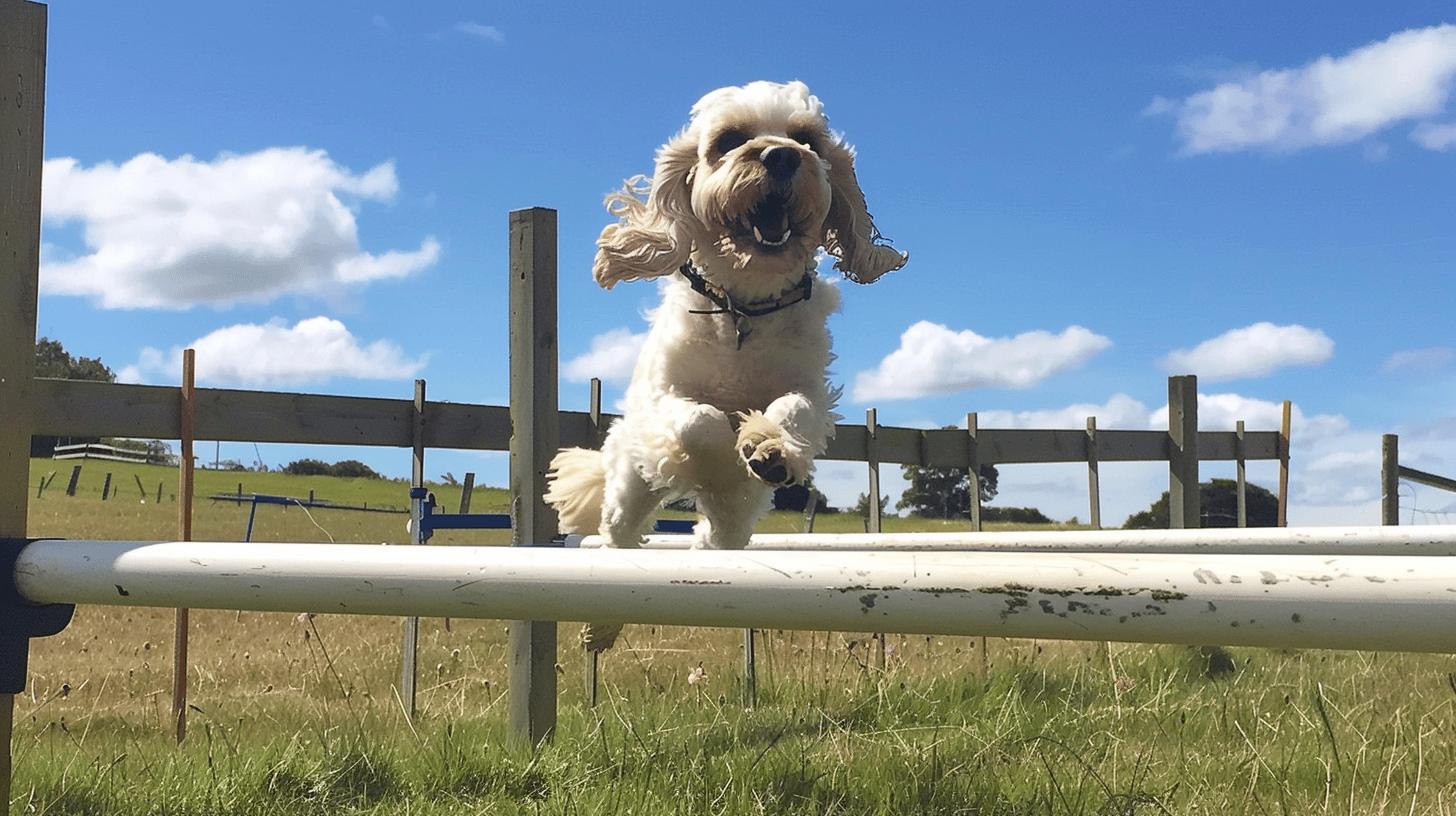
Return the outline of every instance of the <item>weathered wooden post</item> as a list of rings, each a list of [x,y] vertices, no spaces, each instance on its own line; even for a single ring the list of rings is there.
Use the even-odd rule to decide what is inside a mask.
[[[1291,423],[1292,403],[1288,399],[1282,402],[1281,415],[1281,427],[1279,441],[1278,505],[1277,526],[1287,527],[1288,507],[1292,421]]]
[[[559,444],[557,296],[557,214],[554,209],[532,208],[511,212],[509,224],[510,268],[509,302],[511,443],[510,466],[514,546],[548,545],[558,532],[556,513],[544,502],[546,472]],[[510,729],[516,737],[534,747],[550,737],[555,726],[557,702],[557,625],[556,621],[511,621],[510,626]]]
[[[1170,376],[1168,383],[1169,470],[1170,488],[1170,529],[1200,528],[1199,470],[1197,438],[1198,431],[1197,379],[1194,375]]]
[[[1100,485],[1099,464],[1100,456],[1097,433],[1097,422],[1095,417],[1088,417],[1086,421],[1089,507],[1089,522],[1092,529],[1101,529],[1100,506]]]
[[[423,497],[413,495],[424,490],[424,480],[426,381],[418,378],[414,385],[412,409],[411,534],[411,544],[418,545],[424,543],[422,513]],[[408,719],[413,719],[416,713],[417,695],[416,687],[419,628],[419,616],[406,616],[402,623],[401,665],[399,691],[402,706]],[[308,500],[313,501],[312,489]]]
[[[1382,437],[1381,498],[1381,524],[1389,526],[1399,525],[1399,454],[1398,435],[1385,433]]]
[[[980,500],[981,486],[980,468],[981,462],[978,441],[978,413],[972,412],[967,414],[967,445],[969,488],[969,508],[971,527],[972,531],[981,531],[983,527],[982,509]]]
[[[77,490],[80,476],[82,469],[82,465],[78,464],[73,466],[68,482],[65,495],[74,497]]]
[[[194,474],[193,450],[195,437],[195,350],[190,348],[183,351],[182,385],[180,390],[179,489],[179,535],[181,541],[190,541],[192,537]],[[190,614],[188,608],[177,608],[174,614],[174,654],[172,688],[172,715],[176,742],[181,743],[186,737],[188,680],[189,622]]]
[[[0,424],[0,537],[24,538],[27,534],[28,485],[31,402],[37,308],[41,205],[47,9],[44,5],[14,0],[0,0],[0,113],[0,234],[5,237],[0,249],[0,416],[13,418]],[[7,810],[11,791],[11,751],[14,692],[20,689],[0,689],[0,801]]]
[[[1247,510],[1245,440],[1245,424],[1244,420],[1237,420],[1235,434],[1236,485],[1237,515],[1237,527],[1242,528],[1247,527]]]

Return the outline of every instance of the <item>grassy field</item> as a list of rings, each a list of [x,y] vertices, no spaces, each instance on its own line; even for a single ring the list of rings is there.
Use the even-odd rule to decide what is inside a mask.
[[[636,626],[603,661],[603,700],[595,710],[584,705],[580,652],[570,647],[577,627],[562,625],[561,716],[555,740],[535,757],[510,745],[502,726],[507,666],[503,623],[422,621],[421,717],[406,723],[395,696],[400,624],[396,619],[194,611],[189,739],[177,748],[168,733],[172,611],[83,607],[66,633],[33,644],[30,686],[16,708],[15,814],[228,814],[861,814],[1446,814],[1456,808],[1456,661],[1450,657],[1233,649],[1236,672],[1219,672],[1197,651],[1176,647],[892,636],[887,667],[876,667],[867,634],[768,631],[760,643],[758,706],[741,706],[739,632]],[[176,502],[154,502],[157,481],[175,493],[175,470],[88,462],[77,498],[64,497],[66,467],[30,510],[32,535],[169,538],[176,534]],[[256,540],[404,541],[403,516],[260,507]],[[404,486],[397,483],[199,471],[198,495],[243,490],[403,506]],[[246,521],[246,506],[198,500],[196,537],[237,540]],[[482,488],[472,499],[476,511],[505,510],[505,493]],[[820,530],[858,530],[858,517],[820,516]],[[99,475],[110,468],[122,494],[101,502]],[[775,514],[763,529],[800,530],[797,515]],[[36,461],[31,485],[59,463]],[[442,505],[453,509],[459,493],[439,488]],[[895,528],[926,529],[925,523],[892,519]],[[143,505],[132,472],[152,491]]]

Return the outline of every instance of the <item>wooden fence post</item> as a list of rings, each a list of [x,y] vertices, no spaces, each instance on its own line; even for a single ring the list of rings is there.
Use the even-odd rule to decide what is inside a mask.
[[[558,532],[555,511],[544,502],[546,472],[559,444],[557,293],[557,212],[551,209],[533,208],[511,212],[509,224],[510,268],[510,414],[511,418],[510,471],[514,546],[548,545]],[[510,654],[510,729],[516,738],[534,747],[550,737],[555,727],[557,704],[557,623],[553,621],[512,621],[509,626]]]
[[[1099,454],[1096,417],[1088,417],[1086,421],[1089,507],[1089,520],[1092,529],[1097,530],[1101,529],[1100,505],[1100,495]]]
[[[419,617],[407,616],[402,623],[402,641],[399,692],[404,713],[411,720],[415,717],[417,706],[417,665],[419,630]],[[423,489],[425,478],[424,464],[425,448],[424,443],[426,416],[426,380],[416,379],[414,385],[412,412],[412,432],[411,489]],[[411,545],[424,543],[421,518],[417,518],[422,503],[412,498],[411,505],[412,510]],[[314,492],[310,491],[310,503]]]
[[[869,494],[868,515],[866,522],[866,533],[881,533],[882,515],[878,450],[878,434],[877,411],[874,407],[866,410],[867,445],[866,456]]]
[[[139,496],[142,503],[144,503],[147,496],[145,488],[140,478],[139,474],[134,473],[134,479],[139,491]]]
[[[978,443],[978,413],[972,412],[967,414],[967,447],[969,486],[969,508],[971,527],[972,531],[981,531],[983,527],[983,517],[980,496],[981,489],[980,462]]]
[[[1236,485],[1237,525],[1240,529],[1247,527],[1247,510],[1245,440],[1245,420],[1237,420],[1235,434]]]
[[[28,488],[40,237],[47,10],[44,4],[0,0],[0,113],[0,225],[0,234],[6,237],[0,256],[0,417],[10,418],[0,423],[0,537],[23,538],[27,535]],[[0,693],[0,807],[8,808],[11,797],[11,758],[13,693]]]
[[[102,495],[101,497],[103,501],[108,500],[111,491],[112,473],[107,471],[104,478]]]
[[[474,486],[476,475],[474,472],[466,472],[463,482],[460,500],[457,513],[464,515],[469,513],[471,505]]]
[[[1279,447],[1278,513],[1277,526],[1282,527],[1287,527],[1288,509],[1291,427],[1292,402],[1286,399],[1282,404],[1282,413]]]
[[[1197,379],[1194,375],[1172,376],[1168,380],[1169,468],[1170,490],[1170,529],[1197,528],[1201,525],[1197,436],[1198,432]]]
[[[599,450],[605,437],[605,429],[602,424],[601,408],[602,394],[602,382],[599,377],[590,378],[588,415],[592,428],[592,447]],[[584,649],[585,690],[589,707],[594,707],[598,704],[600,652]]]
[[[83,467],[79,464],[73,466],[71,474],[69,478],[66,490],[66,495],[74,497],[76,493],[82,468]]]
[[[1399,525],[1399,454],[1398,435],[1385,433],[1382,437],[1381,498],[1381,524],[1389,526]]]
[[[179,521],[179,536],[181,541],[191,541],[194,480],[193,450],[195,435],[195,349],[184,349],[182,379],[180,392]],[[175,610],[174,631],[174,656],[172,686],[172,711],[176,741],[180,743],[185,739],[187,720],[189,623],[189,609],[179,608]]]

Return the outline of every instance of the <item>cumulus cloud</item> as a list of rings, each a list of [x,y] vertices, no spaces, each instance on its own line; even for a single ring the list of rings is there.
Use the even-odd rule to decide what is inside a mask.
[[[173,159],[143,153],[121,164],[103,163],[88,167],[72,158],[50,159],[44,165],[43,219],[50,226],[79,222],[86,250],[79,254],[51,245],[41,269],[42,293],[91,297],[100,307],[183,309],[199,305],[225,306],[242,302],[264,302],[284,294],[328,296],[369,281],[409,276],[436,263],[441,246],[429,236],[415,249],[372,254],[361,250],[354,208],[362,201],[390,201],[399,190],[393,163],[386,162],[358,174],[332,161],[323,150],[271,148],[248,154],[223,154],[209,162],[186,155]]]
[[[647,336],[646,332],[636,334],[622,326],[592,338],[588,351],[568,361],[563,368],[563,375],[571,382],[584,382],[596,377],[606,382],[625,383],[630,379],[635,363]]]
[[[453,27],[454,31],[476,39],[498,44],[504,42],[505,37],[502,31],[494,26],[482,24],[473,20],[457,22]]]
[[[1295,324],[1280,326],[1267,322],[1260,322],[1247,327],[1232,330],[1201,343],[1192,349],[1177,349],[1168,354],[1161,363],[1169,372],[1192,373],[1207,381],[1214,381],[1265,376],[1282,367],[1297,365],[1316,365],[1327,361],[1333,353],[1334,342],[1321,331]]]
[[[1351,143],[1399,122],[1424,120],[1442,114],[1456,79],[1456,25],[1447,24],[1403,31],[1337,56],[1326,55],[1298,67],[1264,71],[1222,83],[1177,101],[1158,97],[1144,111],[1150,115],[1173,114],[1184,152],[1192,154],[1260,149],[1291,151],[1310,147]],[[1421,126],[1413,136],[1421,145],[1439,150],[1456,140],[1456,135],[1443,137],[1441,128]]]
[[[213,384],[255,386],[301,385],[339,378],[374,379],[402,379],[412,377],[425,366],[425,357],[410,358],[395,344],[384,339],[364,344],[341,322],[321,316],[301,320],[291,327],[279,319],[263,324],[238,324],[218,329],[188,344],[197,351],[197,380]],[[182,348],[175,347],[166,352],[150,347],[142,349],[136,364],[124,368],[119,374],[121,381],[175,381],[181,369]]]
[[[1002,338],[985,338],[970,330],[956,331],[940,324],[920,320],[904,331],[898,348],[885,357],[877,368],[857,374],[852,394],[855,401],[906,399],[978,388],[1030,388],[1054,374],[1078,367],[1112,344],[1109,339],[1080,326],[1072,326],[1057,334],[1040,330]]]

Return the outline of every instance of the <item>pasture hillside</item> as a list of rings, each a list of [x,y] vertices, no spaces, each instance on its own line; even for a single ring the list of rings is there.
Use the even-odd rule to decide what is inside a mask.
[[[535,757],[510,744],[504,729],[508,646],[501,621],[422,620],[419,717],[407,723],[396,695],[400,621],[388,618],[193,610],[189,737],[174,746],[168,724],[173,611],[83,606],[65,633],[33,642],[29,688],[16,702],[16,783],[11,812],[57,816],[154,816],[356,814],[996,814],[1445,814],[1456,806],[1456,664],[1450,656],[1238,649],[1213,655],[1180,647],[893,635],[882,667],[869,634],[775,631],[760,634],[758,706],[741,705],[739,631],[634,626],[602,661],[600,706],[586,706],[575,624],[560,627],[560,719],[556,738]],[[62,537],[171,538],[176,532],[175,469],[87,462],[78,497],[64,496],[66,464],[36,460],[31,479],[65,468],[31,508],[31,534]],[[403,515],[259,507],[256,539],[403,543]],[[198,471],[198,495],[243,490],[324,498],[343,503],[404,504],[401,482]],[[246,521],[247,506],[198,499],[196,537],[236,540]],[[890,530],[964,528],[964,523],[887,518]],[[505,511],[505,492],[481,487],[472,509]],[[819,516],[819,530],[859,530],[858,516]],[[441,535],[441,543],[504,542],[505,533]],[[164,502],[140,501],[132,471],[152,490],[163,480]],[[773,514],[762,529],[799,530],[798,514]],[[101,475],[110,468],[120,496],[101,501]],[[456,507],[459,488],[437,487],[444,508]]]

